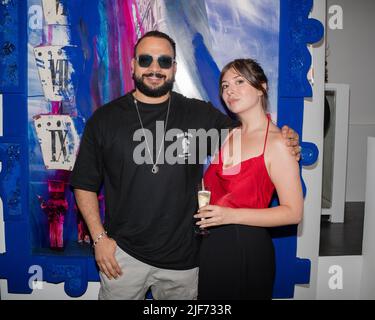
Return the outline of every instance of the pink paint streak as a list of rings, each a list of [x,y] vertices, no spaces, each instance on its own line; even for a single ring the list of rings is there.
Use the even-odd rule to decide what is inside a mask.
[[[52,45],[53,37],[53,25],[48,25],[48,29],[47,42],[48,45]]]
[[[108,37],[108,50],[109,74],[109,80],[110,96],[111,100],[117,98],[121,95],[121,73],[117,71],[121,69],[119,51],[119,30],[118,26],[119,22],[118,7],[118,0],[112,0],[107,8],[108,24],[108,30],[112,30],[115,32],[111,32]]]
[[[94,111],[99,107],[102,105],[100,97],[99,81],[99,77],[98,72],[99,62],[97,46],[97,38],[96,36],[93,40],[93,70],[90,87],[92,103],[92,111]]]
[[[51,113],[54,114],[60,114],[60,112],[61,102],[59,101],[51,101]]]
[[[119,21],[120,25],[121,25],[119,37],[119,41],[121,56],[120,58],[122,67],[122,72],[123,90],[126,92],[131,91],[134,87],[132,76],[131,60],[133,56],[134,47],[137,39],[135,27],[135,23],[133,19],[132,12],[132,5],[131,1],[125,1],[117,0],[119,9],[118,13]]]
[[[141,23],[142,21],[139,11],[138,5],[137,5],[135,0],[133,0],[133,5],[135,9],[138,22],[141,34],[142,35],[144,35],[144,29],[142,23]],[[135,25],[135,22],[133,22],[133,25]]]

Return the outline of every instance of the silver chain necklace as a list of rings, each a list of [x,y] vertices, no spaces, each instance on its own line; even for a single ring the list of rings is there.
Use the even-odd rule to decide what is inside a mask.
[[[145,139],[147,150],[153,165],[151,171],[153,174],[157,174],[159,170],[158,161],[162,150],[164,145],[165,139],[166,130],[169,116],[171,100],[171,96],[170,95],[169,99],[166,117],[164,129],[162,142],[161,142],[155,163],[153,160],[153,157],[150,150],[146,135],[139,111],[137,100],[134,97],[134,103],[136,107],[137,112],[139,121],[140,122],[143,133]]]

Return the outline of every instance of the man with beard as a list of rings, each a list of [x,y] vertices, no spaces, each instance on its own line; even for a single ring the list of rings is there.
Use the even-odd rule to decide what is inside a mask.
[[[71,183],[75,190],[76,199],[94,242],[95,258],[100,270],[101,286],[98,299],[144,299],[149,287],[155,299],[197,299],[197,286],[199,237],[195,235],[193,216],[197,209],[196,186],[202,177],[202,164],[189,162],[185,157],[183,163],[171,164],[163,160],[164,151],[174,144],[183,146],[191,130],[205,129],[206,130],[232,127],[237,124],[208,103],[194,99],[189,99],[172,91],[176,69],[176,55],[175,42],[166,34],[152,30],[137,41],[132,62],[132,71],[136,89],[98,109],[87,122],[81,142],[80,149],[71,178]],[[106,212],[104,227],[100,219],[97,193],[104,180]],[[286,140],[297,146],[290,149],[298,152],[298,136],[291,129]],[[135,154],[142,140],[145,162],[140,164]],[[177,129],[182,133],[167,140],[169,129]],[[153,139],[161,129],[162,139]],[[139,131],[141,138],[136,136]]]

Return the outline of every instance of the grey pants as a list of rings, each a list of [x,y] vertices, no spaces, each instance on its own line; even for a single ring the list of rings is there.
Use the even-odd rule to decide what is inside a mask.
[[[141,300],[145,299],[146,292],[151,288],[153,298],[157,300],[193,300],[197,299],[198,268],[186,270],[173,270],[157,268],[144,263],[127,254],[117,246],[115,256],[123,273],[118,279],[109,280],[106,275],[100,272],[101,285],[99,293],[99,300]]]

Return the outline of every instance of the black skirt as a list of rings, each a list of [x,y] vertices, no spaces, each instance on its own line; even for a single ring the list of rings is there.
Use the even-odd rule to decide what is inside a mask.
[[[237,225],[228,225],[210,229],[210,234],[202,238],[200,253],[200,262],[198,292],[198,299],[203,300],[242,300],[271,299],[273,289],[275,270],[275,260],[274,249],[272,239],[267,229],[265,228]]]

